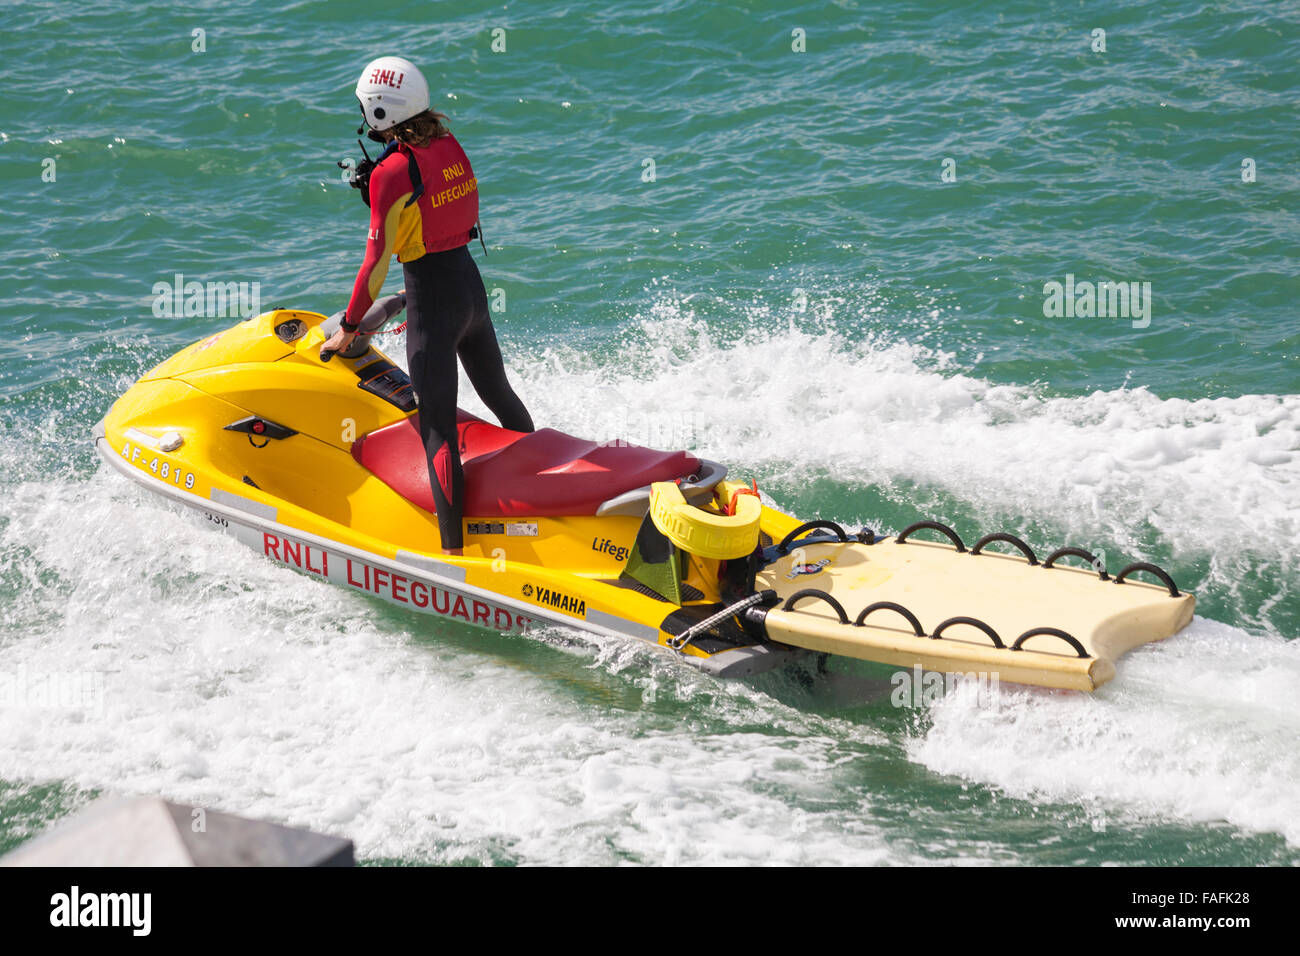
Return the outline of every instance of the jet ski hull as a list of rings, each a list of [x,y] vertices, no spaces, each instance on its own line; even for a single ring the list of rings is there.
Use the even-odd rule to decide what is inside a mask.
[[[115,469],[172,501],[191,507],[272,561],[418,612],[509,633],[554,624],[669,647],[683,659],[720,676],[746,676],[807,655],[832,655],[908,668],[993,674],[1003,681],[1091,691],[1113,677],[1115,659],[1133,647],[1177,633],[1191,618],[1195,600],[1168,581],[1157,585],[1134,580],[1145,564],[1113,579],[1103,571],[1064,567],[1065,553],[1043,562],[1020,540],[997,534],[968,550],[952,530],[934,525],[949,542],[846,532],[832,522],[802,523],[764,503],[716,464],[684,453],[661,453],[616,443],[589,443],[547,430],[522,436],[462,414],[459,436],[470,495],[463,555],[441,555],[436,517],[424,500],[423,455],[411,423],[415,407],[405,375],[373,346],[323,364],[317,354],[330,322],[317,313],[277,309],[194,344],[147,374],[116,402],[94,433],[98,450]],[[1022,554],[990,551],[1000,538]]]

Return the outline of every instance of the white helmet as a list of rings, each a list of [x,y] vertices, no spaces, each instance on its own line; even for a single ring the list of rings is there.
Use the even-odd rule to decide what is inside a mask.
[[[409,60],[394,56],[385,56],[372,61],[365,67],[357,84],[355,92],[368,125],[376,131],[386,130],[428,109],[430,101],[427,83],[418,69]]]

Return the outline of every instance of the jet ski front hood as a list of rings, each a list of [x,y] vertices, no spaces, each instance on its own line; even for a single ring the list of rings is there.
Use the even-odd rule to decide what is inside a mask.
[[[324,321],[324,316],[317,313],[287,310],[279,310],[250,319],[195,342],[142,376],[144,381],[178,377],[194,372],[235,364],[276,362],[295,352],[294,340],[282,341],[280,329],[288,335],[299,330],[291,325],[299,322],[303,331]]]

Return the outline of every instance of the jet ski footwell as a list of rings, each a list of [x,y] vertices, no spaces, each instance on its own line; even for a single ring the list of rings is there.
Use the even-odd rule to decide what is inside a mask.
[[[1114,676],[1116,659],[1131,648],[1173,635],[1191,620],[1195,601],[1154,565],[1134,564],[1112,578],[1102,569],[1064,566],[1066,557],[1093,559],[1080,549],[1062,549],[1041,562],[1027,544],[1007,534],[988,535],[969,549],[950,528],[924,521],[893,538],[846,532],[832,521],[801,522],[761,502],[755,491],[727,478],[724,466],[680,452],[656,452],[620,443],[591,443],[556,432],[514,433],[462,413],[459,428],[467,491],[464,556],[437,554],[437,530],[407,377],[371,345],[326,365],[316,353],[336,320],[308,312],[277,309],[194,344],[147,374],[120,398],[94,432],[98,450],[117,470],[168,499],[187,504],[273,561],[421,612],[496,630],[522,632],[545,622],[657,643],[718,676],[746,676],[807,655],[832,655],[909,668],[986,674],[1008,682],[1091,691]],[[914,539],[922,531],[939,532],[947,542]],[[990,552],[993,544],[1011,545],[1018,554]],[[1135,580],[1138,572],[1156,576],[1160,585]]]

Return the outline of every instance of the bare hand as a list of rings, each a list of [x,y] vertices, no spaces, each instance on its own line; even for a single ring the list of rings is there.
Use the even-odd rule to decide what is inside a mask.
[[[342,351],[351,345],[357,334],[356,332],[348,332],[340,327],[333,336],[321,346],[320,356],[321,362],[328,362],[336,352]]]

